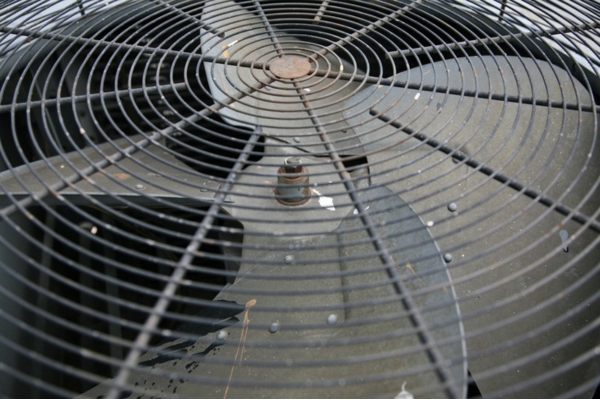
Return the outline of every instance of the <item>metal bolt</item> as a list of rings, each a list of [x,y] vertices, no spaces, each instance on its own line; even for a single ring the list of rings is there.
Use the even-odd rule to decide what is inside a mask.
[[[294,261],[294,257],[291,255],[286,255],[284,259],[284,260],[286,264],[290,264]]]
[[[287,157],[282,165],[277,172],[277,185],[274,191],[278,202],[288,206],[298,206],[307,202],[311,195],[311,190],[309,186],[309,180],[308,169],[303,166],[300,157]]]
[[[227,336],[227,332],[223,330],[222,330],[218,332],[217,337],[218,340],[225,340]]]
[[[135,188],[140,190],[144,189],[144,185],[140,184],[136,184],[135,187]]]
[[[294,137],[293,139],[296,143],[300,143],[301,141],[300,137]]]
[[[275,333],[279,331],[280,327],[280,326],[279,322],[275,322],[270,325],[269,330],[270,333]]]
[[[447,253],[443,255],[443,258],[446,263],[449,263],[453,260],[453,256],[449,253]]]
[[[449,211],[454,212],[457,210],[457,204],[455,203],[450,203],[447,207]]]
[[[327,322],[329,325],[333,325],[337,323],[338,321],[338,316],[336,314],[332,314],[327,317]]]
[[[284,164],[284,168],[286,173],[298,173],[302,172],[303,167],[302,166],[300,158],[296,157],[289,157],[285,159]]]

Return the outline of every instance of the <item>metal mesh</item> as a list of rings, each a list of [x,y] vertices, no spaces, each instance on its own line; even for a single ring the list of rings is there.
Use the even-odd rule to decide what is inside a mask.
[[[600,6],[595,1],[317,1],[287,2],[266,0],[150,1],[21,1],[7,1],[0,10],[0,319],[0,394],[9,397],[478,397],[591,397],[597,389],[600,373],[600,296],[598,97],[600,93]]]

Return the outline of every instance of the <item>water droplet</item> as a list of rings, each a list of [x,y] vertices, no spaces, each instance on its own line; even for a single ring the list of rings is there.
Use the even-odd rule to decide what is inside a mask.
[[[279,322],[275,322],[270,325],[269,330],[270,333],[275,333],[279,331],[280,327],[280,326]]]
[[[563,250],[564,252],[568,252],[568,247],[567,245],[569,233],[565,230],[560,230],[559,233],[563,246]]]

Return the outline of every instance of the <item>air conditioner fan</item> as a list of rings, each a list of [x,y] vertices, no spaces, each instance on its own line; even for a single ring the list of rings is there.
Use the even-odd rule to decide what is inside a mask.
[[[593,397],[600,380],[600,259],[598,107],[600,92],[600,6],[596,1],[461,0],[309,1],[235,0],[33,1],[4,1],[0,10],[0,208],[0,395],[11,397],[145,398],[150,397]]]

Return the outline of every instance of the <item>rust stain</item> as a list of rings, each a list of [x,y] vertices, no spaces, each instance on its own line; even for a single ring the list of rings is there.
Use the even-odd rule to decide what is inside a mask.
[[[227,385],[224,392],[224,400],[227,396],[231,381],[238,359],[240,359],[239,363],[241,366],[241,357],[246,351],[245,347],[245,343],[247,338],[249,322],[250,321],[248,316],[250,308],[256,304],[256,300],[251,298],[245,305],[245,310],[240,338],[231,369]]]
[[[425,285],[424,281],[419,277],[418,277],[411,264],[409,263],[411,262],[407,262],[406,264],[406,268],[410,270],[412,273],[412,274],[416,276],[418,280],[421,284]]]
[[[118,180],[126,180],[130,178],[131,176],[130,174],[124,173],[116,173],[111,175]]]

